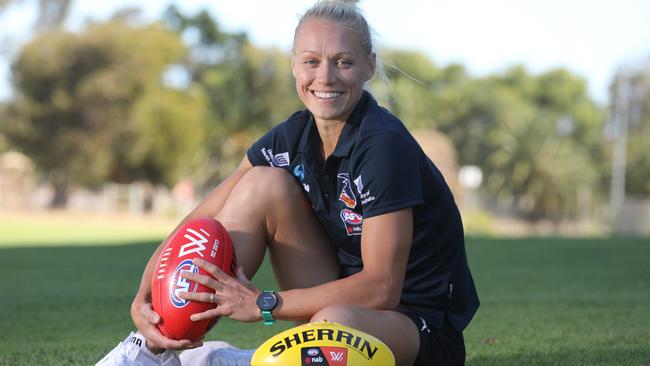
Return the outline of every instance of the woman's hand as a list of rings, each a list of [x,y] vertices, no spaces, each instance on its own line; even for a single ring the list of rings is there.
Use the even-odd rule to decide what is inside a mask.
[[[235,320],[246,322],[252,322],[261,320],[261,314],[256,302],[257,298],[261,291],[257,289],[245,275],[241,266],[237,270],[236,277],[232,277],[224,272],[215,265],[198,258],[193,260],[193,263],[210,274],[209,276],[196,274],[186,271],[182,272],[181,276],[191,281],[199,283],[213,289],[215,292],[187,293],[188,292],[179,293],[179,297],[192,301],[209,302],[215,302],[218,306],[214,309],[192,315],[191,320],[196,321],[223,316],[227,316]]]
[[[156,325],[160,320],[160,315],[152,310],[152,304],[141,300],[134,300],[131,307],[131,315],[134,323],[139,331],[147,339],[147,346],[152,352],[156,353],[161,352],[166,349],[179,350],[195,348],[202,345],[201,341],[193,342],[189,340],[175,340],[165,337],[159,330]]]

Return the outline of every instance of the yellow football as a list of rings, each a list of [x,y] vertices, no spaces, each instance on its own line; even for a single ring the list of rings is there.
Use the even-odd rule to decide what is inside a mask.
[[[251,366],[281,365],[286,366],[395,366],[395,359],[389,348],[382,342],[373,336],[353,328],[326,321],[301,325],[282,332],[265,341],[255,352],[251,362]]]

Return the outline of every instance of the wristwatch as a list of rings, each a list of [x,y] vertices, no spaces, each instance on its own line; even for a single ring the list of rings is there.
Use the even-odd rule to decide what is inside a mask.
[[[260,309],[265,325],[272,325],[275,323],[275,319],[272,316],[272,310],[276,307],[278,303],[278,299],[274,291],[263,291],[258,297],[256,301],[257,305]]]

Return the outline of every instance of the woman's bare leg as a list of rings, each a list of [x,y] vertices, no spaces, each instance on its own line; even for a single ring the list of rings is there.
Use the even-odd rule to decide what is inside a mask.
[[[227,228],[234,242],[238,261],[248,278],[252,278],[262,262],[267,247],[269,248],[273,269],[278,283],[281,289],[289,289],[310,287],[337,279],[340,273],[335,249],[315,215],[310,202],[295,179],[287,172],[281,169],[268,167],[254,167],[238,182],[216,218]]]

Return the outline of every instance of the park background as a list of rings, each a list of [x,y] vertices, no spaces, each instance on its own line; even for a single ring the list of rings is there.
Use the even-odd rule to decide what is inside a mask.
[[[469,258],[484,306],[466,332],[469,365],[650,365],[650,113],[650,8],[643,1],[548,2],[386,2],[365,0],[360,5],[377,31],[384,72],[368,85],[379,101],[402,119],[446,177],[459,204],[466,229]],[[0,150],[0,291],[7,295],[0,308],[0,365],[45,364],[87,364],[97,360],[131,330],[128,307],[146,260],[157,244],[193,206],[238,164],[251,142],[301,106],[295,94],[288,53],[297,18],[312,2],[143,2],[140,8],[117,3],[52,0],[1,0],[0,7]],[[229,340],[240,346],[253,348],[274,330],[222,320],[209,337]],[[262,287],[275,287],[267,264],[254,280]]]

